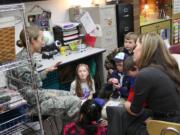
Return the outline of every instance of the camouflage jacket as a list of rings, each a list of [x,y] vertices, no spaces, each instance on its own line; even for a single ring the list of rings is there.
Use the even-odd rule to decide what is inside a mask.
[[[38,88],[42,87],[42,79],[45,79],[47,76],[47,74],[43,71],[39,73],[38,72],[36,68],[36,64],[37,65],[34,59],[32,59],[32,67],[30,61],[28,64],[21,67],[15,69],[14,72],[19,79],[23,81],[25,86],[30,85],[32,85],[32,76],[33,78],[34,76],[34,81],[36,84]],[[22,50],[18,53],[16,58],[19,60],[24,59],[28,59],[29,57],[27,51],[28,50],[24,48],[23,50]],[[33,73],[33,76],[32,75]]]
[[[69,117],[73,116],[79,112],[81,101],[78,97],[71,95],[71,93],[66,91],[60,90],[47,89],[43,89],[41,88],[42,84],[42,79],[46,78],[46,73],[44,72],[39,73],[36,69],[36,64],[34,60],[32,62],[32,69],[30,64],[26,64],[10,71],[8,74],[20,81],[20,83],[14,79],[10,79],[10,85],[14,85],[14,86],[23,96],[28,102],[32,109],[33,114],[37,114],[37,102],[36,98],[38,95],[38,99],[40,104],[41,109],[41,113],[44,115],[55,115],[59,114],[63,109],[66,113],[67,117]],[[23,49],[22,51],[17,54],[17,59],[20,59],[29,58],[26,49]],[[38,87],[39,88],[35,91],[32,86],[32,81],[31,72],[33,68],[34,70],[34,79]]]

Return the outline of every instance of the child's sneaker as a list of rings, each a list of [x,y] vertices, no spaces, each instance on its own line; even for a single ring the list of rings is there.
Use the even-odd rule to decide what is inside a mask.
[[[113,92],[111,96],[111,98],[116,99],[118,99],[120,97],[120,93],[116,90],[114,91]]]

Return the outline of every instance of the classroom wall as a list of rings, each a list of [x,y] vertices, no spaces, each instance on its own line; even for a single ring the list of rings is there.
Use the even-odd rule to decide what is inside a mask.
[[[25,6],[26,14],[29,14],[31,9],[36,5],[38,5],[42,7],[42,8],[46,10],[51,11],[52,15],[51,22],[52,20],[52,26],[54,25],[58,25],[60,23],[64,22],[68,22],[69,20],[69,14],[68,10],[70,7],[77,6],[87,7],[92,6],[93,1],[94,3],[105,4],[105,0],[47,0],[47,1],[29,2],[25,3]],[[19,34],[22,29],[22,24],[15,27],[17,28],[16,35],[16,40],[20,39],[19,38]],[[17,47],[16,48],[16,52],[18,52],[22,49]]]
[[[32,2],[25,3],[26,13],[28,13],[31,8],[35,5],[39,5],[43,8],[48,10],[52,12],[52,25],[58,24],[60,23],[69,21],[69,18],[68,9],[73,6],[79,6],[77,5],[84,7],[92,6],[92,0],[46,0],[48,1]],[[23,28],[21,23],[19,24],[17,24],[15,28],[16,28],[15,39],[18,40],[19,38],[19,34],[22,29]],[[0,75],[2,79],[0,81],[0,87],[2,87],[6,85],[6,80],[4,76],[4,73],[0,73]],[[104,4],[105,2],[105,0],[94,0],[94,2],[99,2],[97,3]],[[22,49],[17,47],[16,48],[16,52],[18,52]],[[0,16],[4,17],[2,16],[7,17],[4,15],[0,15]]]
[[[70,20],[69,19],[68,9],[71,7],[81,5],[79,6],[85,7],[92,6],[92,0],[50,0],[46,1],[36,2],[31,2],[25,3],[26,11],[30,11],[28,10],[31,9],[34,5],[38,4],[39,5],[45,9],[50,10],[52,13],[52,22],[53,24],[57,24],[62,22],[66,22]],[[94,0],[95,3],[96,1],[101,4],[104,4],[105,2],[105,0]]]

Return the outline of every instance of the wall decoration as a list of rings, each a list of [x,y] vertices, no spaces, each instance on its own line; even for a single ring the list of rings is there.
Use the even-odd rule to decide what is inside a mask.
[[[42,30],[47,31],[52,31],[51,22],[51,12],[44,9],[38,5],[35,5],[27,14],[27,21],[30,27],[30,25],[35,25],[39,26]],[[35,9],[40,9],[40,11],[35,11]]]

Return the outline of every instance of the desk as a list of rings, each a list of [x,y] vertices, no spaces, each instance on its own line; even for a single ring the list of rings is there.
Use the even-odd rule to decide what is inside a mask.
[[[61,55],[59,54],[53,57],[55,58],[51,59],[43,59],[38,62],[41,66],[42,65],[41,67],[36,70],[41,71],[42,71],[47,68],[52,66],[58,62],[63,62],[60,65],[66,64],[71,62],[85,58],[91,56],[98,54],[100,54],[106,51],[105,49],[99,48],[93,48],[87,47],[89,48],[84,49],[84,51],[80,52],[70,52],[72,53],[66,56],[67,55]]]
[[[61,55],[59,54],[53,57],[55,58],[51,59],[43,59],[38,61],[39,64],[42,65],[41,67],[37,69],[39,72],[42,71],[47,68],[50,67],[58,62],[63,62],[59,65],[72,64],[72,62],[86,58],[91,57],[95,57],[96,62],[98,66],[98,73],[100,78],[99,78],[101,83],[101,87],[103,83],[104,85],[104,75],[103,70],[104,72],[103,68],[104,68],[102,57],[102,53],[106,51],[105,49],[99,48],[91,48],[89,47],[85,49],[81,52],[70,52],[72,53],[66,56],[67,55]]]

